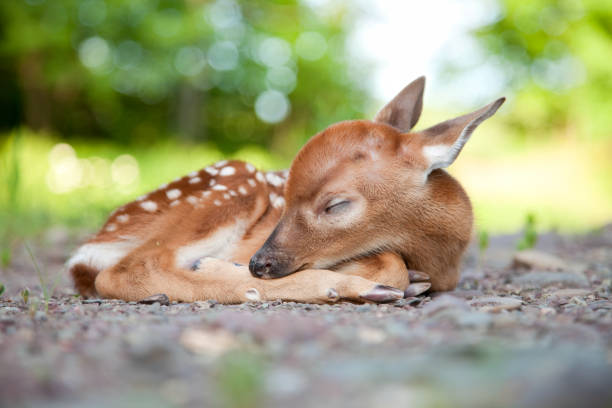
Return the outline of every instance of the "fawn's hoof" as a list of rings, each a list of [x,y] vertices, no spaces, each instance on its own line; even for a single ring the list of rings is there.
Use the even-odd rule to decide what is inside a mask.
[[[365,294],[360,296],[360,298],[369,301],[379,303],[386,303],[395,301],[404,297],[404,292],[396,288],[391,287],[386,285],[377,285],[371,290]]]

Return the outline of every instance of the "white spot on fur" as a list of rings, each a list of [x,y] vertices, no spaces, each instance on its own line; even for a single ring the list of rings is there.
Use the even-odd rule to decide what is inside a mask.
[[[281,208],[285,205],[285,201],[283,197],[277,197],[272,204],[275,208]]]
[[[207,167],[203,170],[205,171],[212,176],[214,176],[218,174],[218,170],[214,168],[209,166],[210,167]]]
[[[272,172],[268,172],[267,174],[266,172],[266,178],[268,182],[272,185],[276,187],[280,187],[284,182],[284,179],[276,174]]]
[[[203,198],[207,198],[211,195],[211,191],[204,191],[202,192],[202,196]]]
[[[230,195],[235,197],[236,195],[237,197],[237,193],[233,190],[229,190],[229,193]]]
[[[285,202],[284,198],[280,196],[273,192],[269,194],[269,199],[272,206],[276,208],[280,208],[284,206]]]
[[[198,201],[198,199],[196,197],[192,196],[188,196],[186,199],[186,201],[193,205],[195,205]]]
[[[261,297],[258,291],[254,288],[249,288],[245,293],[245,297],[250,301],[261,301]]]
[[[214,190],[219,191],[223,191],[227,190],[227,187],[223,185],[219,184],[212,186],[213,191]]]
[[[121,223],[126,223],[129,219],[130,218],[128,214],[124,214],[117,216],[117,221]]]
[[[211,179],[209,183],[209,187],[210,185],[211,187],[215,185],[216,184],[216,180],[215,179]]]
[[[198,171],[193,171],[189,173],[188,176],[191,177],[196,177],[198,175]]]
[[[175,201],[171,201],[169,205],[171,206],[169,207],[173,207],[179,204],[180,204],[180,200],[173,200]]]
[[[223,196],[224,199],[226,200],[230,199],[230,195],[226,193],[224,193]]]
[[[117,225],[113,223],[110,224],[109,223],[105,229],[105,230],[109,232],[112,232],[117,230]]]
[[[136,200],[138,201],[142,201],[149,196],[147,195],[149,194],[147,194],[139,196]]]
[[[243,186],[242,185],[238,187],[238,192],[242,195],[247,195],[248,193],[247,189]]]
[[[236,245],[242,238],[246,230],[247,223],[243,220],[239,219],[231,222],[228,226],[217,228],[214,233],[200,240],[179,248],[176,252],[175,263],[178,267],[185,268],[189,268],[195,261],[204,257],[212,257],[223,260],[230,260],[236,247]]]
[[[161,185],[158,188],[158,190],[162,190],[167,188],[168,187],[168,183],[165,183]]]
[[[66,263],[68,269],[77,264],[84,264],[92,267],[100,271],[110,267],[114,265],[126,255],[130,251],[139,245],[141,242],[133,240],[128,239],[117,241],[98,243],[89,243],[84,245],[77,249],[73,256]]]
[[[235,168],[231,166],[228,166],[221,169],[219,174],[221,175],[219,176],[227,176],[234,175],[236,172]]]
[[[142,208],[146,211],[150,212],[154,212],[156,211],[158,207],[157,203],[156,203],[153,201],[148,200],[141,203],[140,206]]]
[[[264,182],[265,180],[265,179],[262,173],[261,172],[257,172],[255,176],[258,181],[260,182]]]
[[[194,177],[188,180],[189,184],[194,184],[198,183],[202,181],[200,177]]]
[[[166,192],[166,195],[168,199],[173,200],[181,196],[182,192],[178,189],[171,189]]]
[[[283,170],[281,176],[286,179],[287,179],[289,174],[289,170]]]
[[[256,170],[255,168],[252,164],[248,163],[246,163],[245,166],[246,170],[250,173],[256,172],[254,171]]]
[[[213,201],[214,205],[219,206],[223,205],[221,204],[223,203],[219,200],[217,199]]]
[[[256,186],[256,182],[255,180],[250,178],[250,179],[247,180],[248,184],[252,187],[255,187]]]
[[[221,161],[220,161],[216,163],[215,162],[215,167],[220,168],[226,165],[228,162],[227,160],[223,160]]]

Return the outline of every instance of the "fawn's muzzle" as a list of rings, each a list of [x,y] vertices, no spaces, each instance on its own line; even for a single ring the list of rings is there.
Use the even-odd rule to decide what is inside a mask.
[[[265,279],[279,278],[288,275],[293,272],[289,268],[291,263],[286,255],[276,251],[268,249],[269,248],[265,245],[259,249],[251,259],[249,263],[249,270],[254,277]]]

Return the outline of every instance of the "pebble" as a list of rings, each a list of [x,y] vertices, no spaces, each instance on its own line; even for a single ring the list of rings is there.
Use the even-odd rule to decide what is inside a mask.
[[[581,287],[588,286],[588,281],[584,276],[567,272],[531,272],[517,277],[513,279],[513,282],[525,287],[543,287],[560,284],[560,285],[572,287]]]
[[[581,296],[586,296],[592,292],[591,290],[585,289],[574,288],[571,288],[567,289],[561,289],[550,293],[550,296],[561,297],[573,297],[578,296],[583,297]]]
[[[567,269],[567,265],[565,261],[553,255],[536,250],[524,250],[516,253],[513,258],[512,267],[515,268],[521,268],[537,270],[545,270],[558,271]]]
[[[522,304],[522,300],[509,297],[500,297],[493,296],[489,297],[484,297],[474,298],[469,302],[470,306],[475,307],[484,312],[496,313],[500,312],[504,310],[512,310],[519,309]]]
[[[468,303],[464,300],[447,294],[445,294],[435,298],[435,299],[428,303],[423,307],[423,312],[424,316],[430,317],[435,315],[446,309],[461,310],[468,311],[469,309]]]
[[[196,354],[201,354],[216,358],[228,351],[236,348],[240,345],[237,339],[231,332],[221,329],[213,331],[209,330],[189,328],[182,333],[179,340],[180,344],[188,350]]]
[[[156,294],[141,300],[138,303],[142,304],[153,305],[156,303],[159,305],[163,305],[168,306],[170,303],[168,296],[165,294]]]

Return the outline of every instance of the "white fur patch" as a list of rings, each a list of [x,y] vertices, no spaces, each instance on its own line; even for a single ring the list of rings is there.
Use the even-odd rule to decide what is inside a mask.
[[[227,187],[223,185],[219,184],[212,186],[212,190],[220,191],[224,191],[227,190]]]
[[[222,204],[222,202],[220,200],[216,199],[217,200],[213,200],[215,201],[213,202],[215,206],[221,206]]]
[[[193,205],[195,205],[198,201],[198,199],[196,197],[192,196],[188,196],[186,199],[186,201]]]
[[[145,201],[140,204],[140,207],[149,212],[154,212],[156,211],[158,207],[157,203],[154,202],[149,200],[150,201]]]
[[[169,205],[171,206],[169,207],[173,207],[179,204],[180,204],[180,200],[173,200],[175,201],[171,201]]]
[[[280,187],[284,182],[284,179],[274,173],[270,172],[266,173],[266,180],[272,185],[276,187]]]
[[[194,178],[190,178],[188,182],[190,184],[194,184],[198,183],[202,181],[200,177],[192,177]]]
[[[203,170],[205,171],[212,176],[214,176],[218,174],[218,170],[214,168],[209,166],[210,167],[207,167]]]
[[[254,288],[249,288],[245,293],[245,297],[250,301],[260,301],[261,299],[261,297],[258,291]]]
[[[213,234],[203,239],[181,247],[176,252],[175,263],[177,267],[188,268],[197,260],[204,257],[212,257],[223,260],[230,260],[236,245],[242,238],[246,230],[246,224],[243,220],[239,220],[226,227],[217,228]]]
[[[269,200],[273,207],[277,208],[281,208],[285,203],[285,201],[283,197],[277,195],[277,194],[273,192],[269,194]]]
[[[228,166],[221,169],[219,174],[221,175],[219,176],[227,176],[234,175],[236,172],[235,168],[231,166]]]
[[[437,145],[428,145],[423,147],[422,151],[424,156],[427,161],[429,166],[431,167],[437,164],[444,164],[448,161],[448,157],[451,149],[451,146],[443,144],[439,144]]]
[[[226,200],[230,199],[230,195],[226,193],[224,193],[223,196],[224,199]]]
[[[189,173],[188,176],[190,177],[194,177],[198,175],[198,171],[193,171]]]
[[[181,196],[182,193],[181,190],[177,189],[171,189],[166,192],[166,195],[168,199],[173,200]]]
[[[252,164],[248,163],[246,163],[245,166],[246,170],[250,173],[256,172],[254,171],[256,170],[255,168]]]
[[[148,197],[148,194],[146,194],[144,195],[139,196],[136,200],[138,201],[141,201]]]
[[[216,184],[216,180],[215,179],[211,179],[209,182],[209,186],[214,186]]]
[[[109,232],[112,232],[117,230],[117,225],[113,223],[109,223],[105,229],[105,230]]]
[[[167,188],[168,187],[168,183],[165,183],[161,185],[158,188],[158,190],[162,190]]]
[[[229,190],[229,194],[234,197],[238,195],[237,194],[234,190]]]
[[[130,218],[128,214],[124,214],[117,216],[117,221],[121,223],[126,223],[129,219]]]
[[[248,193],[247,189],[243,186],[242,185],[238,187],[238,192],[242,195],[247,195]]]
[[[250,179],[247,180],[248,184],[252,187],[255,187],[256,186],[256,182],[255,180],[250,178]]]
[[[122,240],[118,241],[95,243],[88,243],[78,248],[77,250],[66,263],[68,269],[77,264],[85,264],[101,271],[115,265],[120,260],[129,252],[141,243],[135,240]]]
[[[226,165],[228,162],[227,160],[223,160],[218,162],[213,165],[218,168],[220,168]]]
[[[202,196],[203,198],[207,198],[211,195],[211,191],[204,191],[202,192]]]
[[[257,172],[255,175],[256,179],[260,182],[264,182],[265,180],[265,179],[262,173],[261,172]]]

